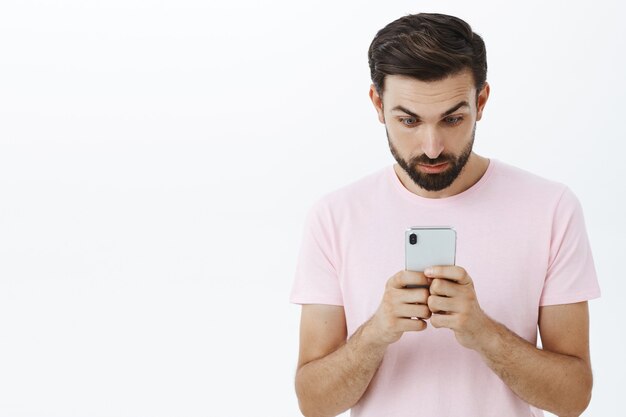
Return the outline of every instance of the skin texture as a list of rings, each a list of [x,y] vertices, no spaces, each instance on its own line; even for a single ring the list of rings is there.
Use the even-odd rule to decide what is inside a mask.
[[[302,309],[300,333],[300,350],[298,368],[296,376],[296,389],[302,413],[307,417],[326,416],[334,416],[352,407],[362,396],[379,366],[383,358],[387,346],[400,338],[405,331],[420,331],[426,328],[425,320],[431,316],[427,303],[429,292],[423,288],[408,289],[403,287],[407,285],[425,285],[429,281],[422,273],[410,271],[400,271],[388,280],[381,303],[375,315],[365,323],[346,341],[346,327],[343,307],[323,305],[303,305]],[[421,319],[410,319],[417,316]]]
[[[540,307],[539,326],[543,344],[543,351],[537,348],[485,314],[480,307],[471,277],[460,266],[437,266],[425,271],[425,275],[432,280],[428,305],[433,313],[430,322],[436,328],[444,327],[453,330],[457,340],[462,346],[479,352],[486,363],[520,398],[537,407],[561,416],[579,416],[590,401],[592,382],[588,342],[588,313],[587,302]]]
[[[376,110],[379,121],[385,124],[391,150],[406,162],[412,158],[438,161],[460,156],[473,141],[473,134],[476,122],[481,120],[491,88],[487,82],[477,97],[472,74],[467,71],[440,81],[426,82],[403,76],[386,76],[385,81],[386,89],[382,99],[371,85],[369,94]],[[413,182],[408,173],[397,164],[393,166],[400,180],[408,190],[420,196],[430,198],[444,198],[463,192],[477,182],[487,169],[489,160],[471,152],[468,160],[460,174],[449,187],[436,191],[428,191]],[[467,102],[470,107],[463,107],[445,117],[440,115],[462,102]],[[401,106],[419,116],[421,121],[400,110],[395,110],[395,106]],[[418,164],[412,168],[420,172],[420,168]]]
[[[307,305],[302,306],[299,361],[295,384],[302,413],[307,417],[334,416],[354,406],[364,393],[381,362],[387,346],[399,340],[405,331],[423,331],[428,323],[437,328],[447,328],[454,332],[457,342],[466,348],[476,350],[488,366],[524,401],[563,417],[579,416],[590,402],[592,383],[588,338],[589,326],[587,302],[540,307],[538,325],[544,348],[540,350],[485,314],[481,307],[471,278],[461,266],[437,266],[423,272],[399,271],[388,279],[379,308],[348,340],[343,306]],[[402,76],[386,76],[384,98],[371,86],[370,95],[380,121],[386,125],[389,143],[396,159],[400,158],[415,172],[424,174],[419,163],[457,158],[472,145],[475,122],[480,120],[489,95],[489,84],[485,85],[477,97],[471,73],[463,72],[437,82],[423,82]],[[418,195],[429,198],[443,198],[463,192],[477,182],[486,171],[489,161],[472,151],[461,171],[448,187],[438,190],[427,190],[419,186],[399,164],[394,165],[395,172],[406,188]],[[443,113],[465,100],[469,105],[443,117]],[[419,116],[419,120],[401,110],[392,110],[397,104]],[[403,288],[407,285],[430,284],[430,288]]]

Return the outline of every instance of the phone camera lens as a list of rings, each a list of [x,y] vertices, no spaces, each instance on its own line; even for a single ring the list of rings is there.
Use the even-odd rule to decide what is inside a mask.
[[[416,244],[417,240],[417,235],[413,233],[409,237],[409,241],[411,245],[412,243],[412,245]]]

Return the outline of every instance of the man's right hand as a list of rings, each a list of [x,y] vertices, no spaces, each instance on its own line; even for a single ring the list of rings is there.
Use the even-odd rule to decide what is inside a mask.
[[[384,294],[379,307],[374,315],[367,323],[367,332],[374,342],[388,345],[399,340],[403,333],[407,331],[423,331],[427,326],[425,320],[431,317],[431,312],[427,304],[429,295],[429,279],[421,272],[403,270],[395,274],[387,281]],[[424,286],[426,288],[405,288],[412,285]]]
[[[426,329],[426,319],[432,316],[427,304],[430,280],[421,272],[399,271],[387,281],[381,303],[375,314],[363,324],[348,338],[344,308],[340,306],[318,305],[303,305],[302,309],[300,351],[296,381],[296,390],[303,415],[337,415],[354,406],[362,397],[383,359],[388,345],[398,340],[405,331],[420,331]],[[406,288],[407,285],[420,285],[426,288]]]

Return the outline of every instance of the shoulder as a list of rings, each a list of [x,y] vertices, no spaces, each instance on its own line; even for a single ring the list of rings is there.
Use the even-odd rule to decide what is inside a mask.
[[[513,208],[520,213],[526,213],[538,221],[543,218],[552,223],[567,222],[573,217],[582,218],[582,207],[578,198],[569,186],[561,182],[552,180],[535,174],[523,169],[497,161],[494,171],[494,178],[491,197],[498,200],[509,208]]]
[[[511,165],[498,160],[494,160],[495,166],[493,177],[494,177],[495,188],[500,192],[510,194],[515,197],[514,200],[520,199],[540,202],[544,204],[550,202],[556,204],[566,195],[571,198],[573,194],[566,184],[546,178],[516,166]]]
[[[566,187],[563,183],[541,176],[524,169],[504,162],[499,160],[493,160],[496,166],[495,175],[502,180],[506,181],[509,183],[517,185],[524,185],[555,190],[561,190]]]
[[[348,209],[356,205],[362,205],[367,203],[367,201],[373,201],[381,197],[381,193],[385,192],[388,188],[388,178],[393,167],[390,165],[377,169],[360,178],[338,187],[320,196],[313,205],[314,209],[320,211],[331,211],[337,213]]]

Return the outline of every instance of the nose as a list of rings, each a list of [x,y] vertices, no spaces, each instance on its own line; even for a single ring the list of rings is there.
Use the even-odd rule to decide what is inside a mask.
[[[422,143],[422,152],[426,155],[431,159],[436,159],[442,152],[444,148],[443,143],[439,138],[439,136],[434,128],[428,127],[425,132]]]

